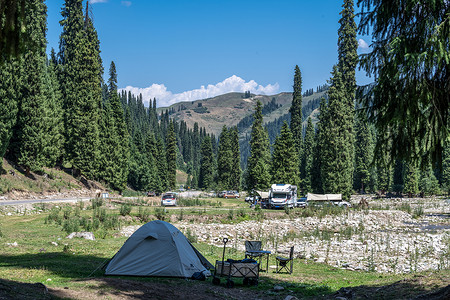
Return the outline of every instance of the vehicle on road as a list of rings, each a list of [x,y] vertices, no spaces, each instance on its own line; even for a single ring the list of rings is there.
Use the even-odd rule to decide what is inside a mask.
[[[282,208],[286,207],[293,208],[296,206],[297,200],[297,186],[289,184],[272,184],[269,194],[269,208]]]
[[[296,207],[305,208],[308,206],[307,199],[307,197],[299,197],[301,198],[297,198],[297,200]]]
[[[239,198],[240,196],[239,192],[237,191],[226,191],[224,195],[224,198]]]
[[[148,191],[147,194],[148,197],[156,197],[156,193],[153,191]]]
[[[161,202],[161,206],[176,206],[177,204],[176,194],[171,192],[167,192],[162,195]]]

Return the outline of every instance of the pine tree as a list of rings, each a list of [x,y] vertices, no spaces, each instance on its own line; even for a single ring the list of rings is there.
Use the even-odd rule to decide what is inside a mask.
[[[174,125],[173,121],[170,121],[168,129],[167,138],[166,136],[167,153],[166,151],[167,159],[168,184],[169,189],[174,189],[176,186],[176,146],[176,137],[174,129]]]
[[[294,137],[295,144],[295,148],[300,155],[301,150],[301,146],[303,137],[302,120],[302,79],[301,72],[297,64],[295,68],[293,91],[293,98],[291,106],[289,110],[291,116],[290,127],[292,133]]]
[[[232,189],[235,190],[240,190],[241,182],[241,165],[240,156],[241,158],[240,152],[239,139],[237,127],[233,127],[229,132],[229,136],[231,147],[232,156],[231,171],[230,184]]]
[[[445,143],[444,146],[443,156],[442,169],[442,189],[448,193],[446,194],[450,194],[450,138],[448,138]]]
[[[217,163],[218,183],[220,189],[231,189],[231,182],[233,162],[233,155],[231,141],[231,131],[224,125],[221,132],[219,139],[219,143]]]
[[[258,99],[256,106],[254,116],[254,121],[252,125],[252,129],[250,143],[250,156],[248,160],[248,170],[247,187],[249,191],[254,189],[258,190],[267,189],[270,185],[270,149],[268,135],[267,131],[263,128],[262,105]]]
[[[298,184],[299,179],[298,158],[297,151],[295,151],[295,141],[293,135],[286,122],[284,122],[280,134],[276,139],[273,148],[272,160],[271,165],[271,175],[272,181],[276,183],[289,184]]]
[[[370,189],[371,177],[371,165],[373,158],[373,149],[371,131],[369,127],[367,115],[363,113],[356,119],[355,130],[356,135],[355,138],[355,158],[354,179],[354,183],[353,185],[355,190],[359,190],[362,194],[368,189]]]
[[[45,37],[46,25],[46,7],[43,1],[37,0],[27,1],[25,6],[27,29],[27,34],[38,47],[34,51],[30,51],[24,54],[23,59],[24,69],[22,91],[18,107],[17,123],[15,125],[10,147],[12,156],[17,162],[25,168],[27,175],[32,171],[40,170],[45,165],[44,148],[46,144],[46,124],[48,121],[47,100],[45,90],[46,86],[45,75],[45,53],[46,41]]]
[[[120,191],[125,189],[128,176],[129,144],[129,138],[124,119],[124,115],[117,91],[117,75],[114,62],[111,62],[108,82],[107,99],[104,101],[102,113],[100,137],[102,146],[101,160],[102,176],[111,186]]]
[[[18,101],[21,97],[21,91],[20,87],[22,83],[22,78],[21,74],[23,73],[21,69],[22,64],[19,63],[20,58],[13,58],[3,63],[0,68],[0,146],[0,160],[4,157],[10,142],[13,132],[13,128],[17,121],[18,105]],[[2,168],[2,159],[0,162],[0,171]]]
[[[353,159],[350,142],[352,141],[353,121],[353,115],[348,111],[345,98],[346,96],[344,85],[342,81],[342,75],[336,66],[333,69],[330,88],[328,92],[329,97],[327,111],[325,118],[320,122],[323,122],[321,129],[322,138],[321,153],[322,158],[321,167],[321,174],[323,189],[325,193],[342,193],[344,197],[348,199],[352,191]]]
[[[410,161],[406,164],[405,171],[405,177],[404,181],[405,183],[404,190],[403,192],[407,194],[409,198],[413,197],[414,195],[418,194],[419,190],[418,183],[418,170],[414,162]]]
[[[301,164],[301,174],[300,172],[303,193],[305,194],[313,192],[312,185],[313,156],[313,152],[315,147],[314,138],[315,135],[314,126],[310,117],[308,117],[307,126],[304,139],[303,146]]]
[[[45,139],[44,156],[46,160],[45,166],[52,167],[57,163],[61,163],[64,152],[63,153],[64,143],[64,136],[63,101],[58,78],[58,66],[55,52],[52,48],[50,60],[47,63],[45,75],[46,88],[45,89],[47,101],[47,114],[48,116],[46,124],[46,133],[47,137]]]
[[[62,12],[63,19],[60,23],[64,27],[60,40],[60,60],[63,68],[61,79],[65,111],[65,148],[67,160],[71,162],[76,174],[80,173],[92,178],[97,174],[99,151],[99,111],[102,94],[101,86],[102,80],[102,66],[99,51],[99,42],[95,30],[86,10],[86,17],[83,19],[82,0],[66,0]]]
[[[421,195],[435,195],[439,193],[439,183],[433,171],[432,165],[433,164],[429,163],[427,168],[421,171],[419,182],[419,189],[421,193]]]
[[[203,140],[201,146],[201,152],[200,169],[198,186],[202,189],[206,189],[210,188],[213,182],[213,157],[211,141],[210,137],[206,136]]]
[[[327,113],[328,107],[325,98],[321,98],[319,111],[320,111],[318,118],[319,119],[318,126],[315,136],[315,145],[313,153],[313,165],[311,173],[311,181],[312,189],[314,193],[323,193],[323,189],[322,176],[321,174],[323,159],[322,155],[326,137],[324,129],[324,125],[327,119]]]

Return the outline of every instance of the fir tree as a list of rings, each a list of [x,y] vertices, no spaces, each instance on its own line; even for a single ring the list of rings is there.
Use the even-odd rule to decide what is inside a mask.
[[[356,123],[355,125],[356,129],[355,144],[355,151],[354,186],[355,190],[359,190],[361,193],[365,193],[366,190],[370,188],[371,178],[371,164],[373,160],[373,149],[371,131],[369,127],[367,116],[363,113],[356,119]]]
[[[418,170],[414,162],[413,161],[409,161],[406,165],[405,170],[405,177],[404,181],[405,183],[404,190],[403,192],[407,194],[409,198],[413,197],[414,195],[418,194],[419,190],[418,183]]]
[[[270,184],[270,154],[268,134],[263,126],[262,105],[258,99],[256,106],[254,116],[254,121],[252,125],[252,129],[250,143],[250,156],[248,160],[248,169],[247,188],[249,191],[254,189],[256,190],[260,190],[268,188]]]
[[[233,155],[231,141],[231,131],[224,125],[221,132],[219,139],[219,144],[217,162],[218,184],[221,189],[231,189],[231,182],[233,162]]]
[[[102,67],[99,51],[99,42],[95,30],[86,10],[86,17],[83,19],[82,0],[66,0],[62,12],[63,19],[60,23],[64,27],[60,40],[60,60],[62,64],[62,87],[65,111],[65,144],[66,158],[71,162],[76,173],[80,172],[88,177],[93,178],[97,172],[99,152],[99,111],[102,94],[101,86],[102,78]]]
[[[321,164],[321,174],[323,189],[325,193],[342,193],[344,197],[348,199],[352,191],[353,160],[352,149],[353,145],[349,144],[352,140],[353,122],[353,116],[348,110],[346,98],[345,87],[342,80],[342,75],[336,66],[333,69],[330,88],[328,92],[329,97],[327,111],[325,118],[322,122],[321,133],[322,137],[321,154],[322,159]]]
[[[46,163],[44,148],[47,142],[46,127],[48,123],[48,112],[45,75],[45,53],[46,41],[45,37],[46,25],[46,8],[43,1],[37,0],[27,1],[25,6],[27,27],[27,34],[38,47],[34,51],[30,51],[24,54],[23,59],[24,69],[22,90],[21,97],[19,101],[17,122],[15,125],[10,147],[12,156],[17,162],[25,168],[27,175],[32,171],[40,170]]]
[[[176,137],[174,129],[174,122],[170,121],[166,140],[167,150],[166,154],[167,156],[167,163],[168,181],[168,185],[169,189],[174,189],[176,186],[176,146]]]
[[[48,118],[46,124],[46,138],[44,150],[44,156],[46,160],[45,165],[51,167],[57,163],[61,163],[64,152],[63,150],[64,146],[64,136],[63,101],[58,78],[58,67],[56,56],[54,49],[52,49],[50,59],[47,64],[45,75],[46,89],[45,87],[47,102],[47,112]]]
[[[295,151],[295,143],[293,135],[286,122],[284,122],[280,134],[276,139],[273,149],[271,168],[271,177],[273,182],[278,183],[288,184],[292,184],[297,185],[299,180],[298,159],[297,151]]]
[[[300,154],[303,135],[302,124],[302,79],[301,72],[297,64],[295,68],[293,91],[293,98],[291,106],[289,110],[291,116],[290,127],[292,133],[294,137],[295,145],[294,149]]]
[[[117,76],[114,62],[111,62],[109,74],[107,97],[103,105],[102,124],[100,135],[101,139],[102,147],[101,159],[103,172],[102,177],[116,189],[121,191],[125,189],[128,176],[129,144],[129,138],[124,119],[124,115],[117,91]]]
[[[450,194],[450,138],[448,138],[445,143],[444,148],[443,154],[442,171],[442,189],[448,193],[446,194]]]
[[[237,127],[233,127],[229,132],[229,138],[231,146],[232,157],[231,170],[230,185],[233,190],[240,190],[241,182],[241,171],[240,152],[239,139]]]
[[[213,182],[213,157],[211,141],[210,137],[206,136],[203,140],[201,146],[201,152],[200,169],[198,186],[202,189],[206,189],[210,188]]]
[[[429,163],[428,167],[420,172],[419,187],[419,189],[422,195],[435,195],[439,193],[439,183],[433,171],[432,165],[433,164]]]
[[[307,122],[307,126],[304,140],[303,145],[301,164],[301,174],[300,172],[303,193],[305,194],[313,192],[312,185],[313,156],[313,152],[315,147],[314,138],[315,133],[311,118],[309,117]]]
[[[13,128],[17,121],[18,105],[17,101],[21,98],[21,91],[20,87],[23,79],[21,75],[23,73],[21,69],[23,65],[19,63],[20,58],[14,58],[12,59],[8,59],[0,68],[0,146],[0,159],[4,157],[10,142],[13,132]],[[2,167],[2,159],[0,165],[0,171]]]
[[[326,137],[324,129],[324,125],[327,119],[327,113],[328,107],[325,98],[321,98],[319,111],[320,111],[318,118],[319,119],[318,126],[315,136],[315,145],[313,153],[313,165],[311,173],[311,181],[312,189],[314,193],[323,193],[323,189],[322,176],[321,174],[323,159],[322,155]]]

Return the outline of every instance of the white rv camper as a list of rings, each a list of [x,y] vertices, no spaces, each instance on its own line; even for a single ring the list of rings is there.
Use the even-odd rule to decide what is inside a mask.
[[[286,206],[290,208],[295,207],[297,200],[297,186],[289,184],[272,184],[269,194],[269,208],[283,208]]]

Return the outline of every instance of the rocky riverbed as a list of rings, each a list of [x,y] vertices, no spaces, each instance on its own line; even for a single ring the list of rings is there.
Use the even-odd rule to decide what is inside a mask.
[[[403,210],[391,209],[392,207],[399,208],[405,199],[389,200],[371,200],[370,204],[378,209],[358,210],[350,209],[342,214],[323,217],[292,218],[241,222],[236,224],[202,223],[179,222],[175,224],[180,230],[196,238],[198,242],[221,246],[223,237],[229,238],[228,247],[244,251],[244,240],[262,240],[264,250],[286,255],[290,246],[295,246],[294,255],[299,258],[329,264],[333,266],[354,270],[403,273],[427,270],[436,270],[450,267],[450,205],[446,199],[431,199],[427,202],[419,202],[420,213],[415,212],[417,207],[414,201],[407,202],[409,206],[404,205]],[[122,234],[129,236],[138,227],[133,226],[122,229]]]

